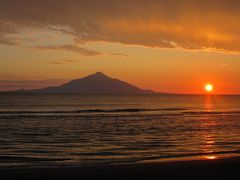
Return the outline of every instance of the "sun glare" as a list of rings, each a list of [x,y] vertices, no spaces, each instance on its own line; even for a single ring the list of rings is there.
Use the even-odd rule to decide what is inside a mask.
[[[213,90],[213,85],[211,84],[206,84],[205,86],[205,90],[208,92],[212,92]]]

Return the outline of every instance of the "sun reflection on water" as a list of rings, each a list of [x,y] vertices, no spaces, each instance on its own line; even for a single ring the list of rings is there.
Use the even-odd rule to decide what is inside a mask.
[[[211,112],[214,107],[213,103],[212,96],[207,96],[206,95],[204,104],[204,108],[207,112]]]
[[[218,159],[217,158],[217,156],[205,156],[205,159],[210,160]]]
[[[212,160],[217,159],[217,156],[215,155],[210,154],[213,153],[214,153],[216,149],[216,135],[215,128],[214,128],[216,123],[211,117],[211,116],[206,115],[206,117],[204,117],[208,120],[206,121],[201,122],[203,123],[202,126],[207,129],[205,130],[201,133],[202,144],[201,146],[203,153],[209,154],[205,156],[203,158],[207,160]],[[206,96],[204,104],[204,108],[207,112],[211,112],[214,108],[213,97],[211,96]]]

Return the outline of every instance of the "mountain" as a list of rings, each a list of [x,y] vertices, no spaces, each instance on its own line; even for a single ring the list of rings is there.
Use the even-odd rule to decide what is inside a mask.
[[[96,73],[80,79],[73,80],[67,83],[57,87],[48,87],[43,89],[27,90],[22,90],[18,92],[39,93],[71,93],[92,94],[154,94],[155,92],[150,90],[146,90],[142,89],[123,81],[117,79],[111,78],[104,74],[100,72]]]

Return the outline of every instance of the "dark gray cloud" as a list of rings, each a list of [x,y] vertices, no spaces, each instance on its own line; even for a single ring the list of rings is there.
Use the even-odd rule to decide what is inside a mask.
[[[188,49],[210,49],[227,52],[232,51],[240,52],[240,0],[142,0],[123,0],[119,1],[111,0],[38,0],[40,1],[27,0],[0,0],[0,18],[12,23],[33,26],[67,26],[72,31],[65,31],[73,36],[78,43],[102,41],[109,42],[116,42],[134,45],[142,45],[151,47],[168,48],[174,48],[178,47]],[[6,38],[13,29],[10,27],[6,30],[0,27],[0,43],[13,43],[14,41]]]

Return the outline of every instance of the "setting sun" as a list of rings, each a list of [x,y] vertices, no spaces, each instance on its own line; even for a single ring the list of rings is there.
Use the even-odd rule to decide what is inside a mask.
[[[205,90],[208,92],[212,92],[213,90],[213,85],[211,84],[206,84],[205,86]]]

